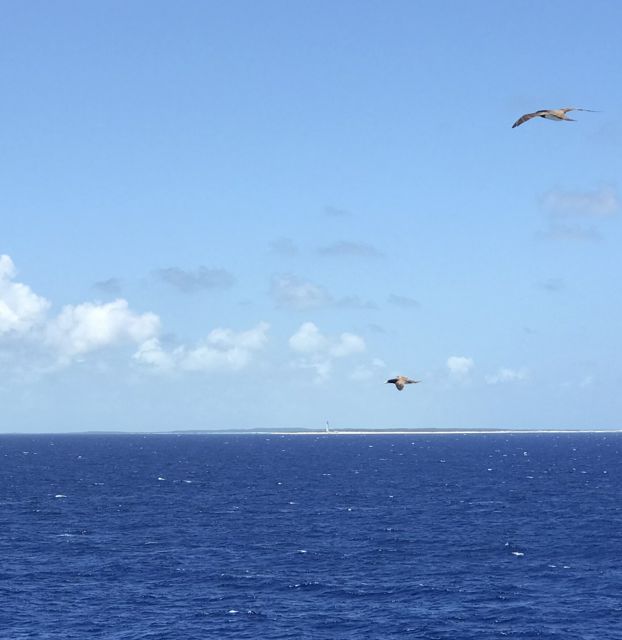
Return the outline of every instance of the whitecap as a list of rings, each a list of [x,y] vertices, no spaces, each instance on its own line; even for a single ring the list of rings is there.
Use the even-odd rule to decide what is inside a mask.
[[[308,553],[306,549],[299,549],[298,548],[297,553],[304,554]]]
[[[524,552],[516,551],[511,551],[512,555],[519,557],[521,557],[525,555]]]
[[[64,494],[57,494],[53,497],[58,498],[65,498],[68,497]]]
[[[163,477],[160,476],[156,479],[159,481],[164,481],[167,480]]]
[[[238,613],[238,610],[232,609],[231,609],[227,612],[230,614],[234,614]]]

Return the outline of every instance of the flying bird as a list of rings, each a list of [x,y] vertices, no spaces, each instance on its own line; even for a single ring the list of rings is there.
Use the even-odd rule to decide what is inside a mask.
[[[395,385],[398,390],[400,391],[404,389],[405,385],[410,384],[416,384],[422,381],[416,380],[412,380],[404,376],[398,376],[398,377],[387,380],[386,383],[390,383]]]
[[[570,107],[567,108],[539,110],[535,112],[526,114],[520,117],[511,127],[514,128],[533,118],[538,117],[558,121],[575,121],[571,118],[567,117],[567,113],[571,111],[583,111],[596,112],[592,110]]]

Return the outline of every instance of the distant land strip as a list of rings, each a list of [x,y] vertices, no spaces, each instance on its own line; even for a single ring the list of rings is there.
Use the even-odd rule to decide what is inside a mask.
[[[0,433],[0,437],[4,436],[71,435],[175,435],[181,436],[188,435],[226,435],[230,436],[245,435],[282,436],[358,436],[407,435],[414,436],[455,435],[459,436],[478,435],[574,434],[622,434],[622,429],[568,429],[545,429],[522,428],[510,429],[432,429],[332,429],[327,430],[296,428],[281,429],[271,428],[257,429],[197,429],[150,431],[116,430],[58,431],[9,432]]]

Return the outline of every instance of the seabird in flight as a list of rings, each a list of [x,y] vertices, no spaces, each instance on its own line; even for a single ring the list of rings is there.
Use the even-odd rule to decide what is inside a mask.
[[[410,384],[415,384],[421,382],[418,380],[412,380],[404,376],[400,376],[387,380],[386,383],[395,384],[396,388],[400,391],[404,389],[405,385]]]
[[[533,118],[538,117],[558,121],[575,121],[571,118],[567,117],[567,113],[571,111],[585,111],[594,112],[593,110],[570,107],[567,108],[539,110],[535,112],[526,114],[520,117],[511,127],[514,128]]]

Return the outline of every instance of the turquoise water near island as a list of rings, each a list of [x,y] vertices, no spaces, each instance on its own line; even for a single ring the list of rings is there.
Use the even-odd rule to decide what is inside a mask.
[[[0,553],[0,638],[95,639],[277,638],[344,639],[404,637],[455,640],[511,638],[598,639],[622,636],[622,434],[574,434],[382,435],[279,436],[261,435],[0,435]]]

